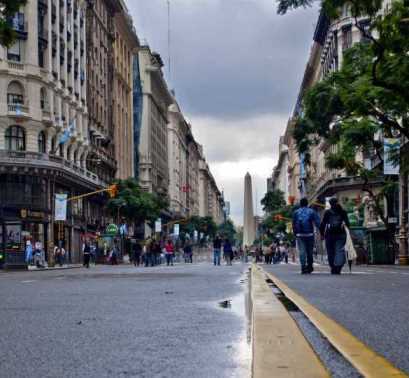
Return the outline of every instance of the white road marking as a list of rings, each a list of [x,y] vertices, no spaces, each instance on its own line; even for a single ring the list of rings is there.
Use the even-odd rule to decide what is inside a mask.
[[[24,280],[26,281],[21,281],[21,283],[31,283],[36,281],[34,280]]]

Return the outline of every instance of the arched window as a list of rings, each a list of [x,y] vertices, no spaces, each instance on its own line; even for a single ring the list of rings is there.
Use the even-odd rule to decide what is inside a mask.
[[[42,153],[46,153],[46,135],[44,131],[41,131],[38,135],[38,152]]]
[[[40,91],[40,101],[41,109],[44,110],[48,107],[47,96],[47,92],[46,88],[42,87]]]
[[[70,162],[71,158],[71,154],[72,148],[70,145],[67,149],[67,160],[69,160]]]
[[[22,85],[18,82],[16,81],[12,81],[9,85],[7,91],[7,100],[8,104],[24,104],[24,89]]]
[[[6,130],[5,135],[5,139],[6,149],[12,151],[24,151],[25,149],[25,133],[24,129],[20,126],[11,126],[7,129]]]
[[[57,138],[55,135],[51,140],[51,148],[50,152],[51,154],[55,154],[56,152],[56,146]]]

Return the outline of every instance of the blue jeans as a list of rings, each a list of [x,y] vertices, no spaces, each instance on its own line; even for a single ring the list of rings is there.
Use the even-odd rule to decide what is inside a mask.
[[[313,267],[313,255],[314,241],[314,237],[312,236],[310,237],[297,237],[296,242],[297,240],[297,247],[299,252],[301,265],[302,269],[311,268]]]
[[[214,265],[220,265],[221,251],[220,249],[216,249],[215,247],[214,252]]]
[[[171,265],[173,265],[173,256],[174,258],[173,254],[167,254],[165,255],[166,257],[166,262],[168,266]]]

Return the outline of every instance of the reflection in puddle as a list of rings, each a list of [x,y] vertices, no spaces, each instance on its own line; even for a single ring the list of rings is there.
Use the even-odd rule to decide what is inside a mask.
[[[245,273],[244,277],[240,280],[242,291],[237,295],[229,299],[224,300],[218,303],[218,307],[232,312],[240,318],[244,320],[245,326],[236,344],[226,346],[232,351],[237,369],[232,370],[230,377],[251,377],[251,358],[252,354],[251,349],[251,303],[250,288],[248,284],[249,277],[249,273]],[[247,283],[244,286],[243,283]]]

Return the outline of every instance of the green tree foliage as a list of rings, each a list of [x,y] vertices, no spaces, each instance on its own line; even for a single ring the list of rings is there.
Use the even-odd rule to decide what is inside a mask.
[[[204,217],[194,216],[190,218],[186,222],[181,225],[181,231],[190,235],[194,234],[195,229],[199,234],[202,233],[207,236],[214,237],[217,231],[217,226],[212,217],[208,216]]]
[[[169,206],[163,199],[156,195],[142,190],[135,179],[129,178],[129,179],[115,181],[118,185],[118,195],[108,201],[107,206],[113,216],[116,217],[124,218],[129,222],[135,222],[136,224],[140,224],[146,221],[153,223],[160,215],[161,211]]]
[[[291,221],[294,208],[294,206],[285,205],[280,208],[278,208],[266,217],[263,222],[262,227],[264,235],[270,239],[274,239],[276,234],[283,233],[286,240],[292,240],[292,235],[287,232],[287,224]]]
[[[12,27],[10,22],[10,18],[12,17],[19,11],[20,7],[26,4],[28,0],[0,0],[0,44],[6,47],[12,45],[16,37],[16,34]]]
[[[355,26],[361,31],[362,41],[344,52],[342,66],[340,70],[329,75],[310,89],[305,95],[303,103],[303,114],[297,121],[294,134],[298,150],[305,154],[307,164],[311,147],[324,141],[333,152],[326,155],[326,167],[345,170],[347,174],[361,177],[363,191],[368,193],[374,203],[378,214],[388,228],[393,226],[389,226],[383,210],[383,199],[396,190],[396,184],[391,178],[384,178],[384,184],[379,193],[372,191],[371,180],[382,175],[383,159],[383,144],[375,135],[382,135],[386,137],[399,136],[409,137],[408,109],[409,105],[409,6],[400,0],[392,2],[392,6],[386,13],[380,12],[383,0],[358,0],[354,1],[336,0],[322,0],[321,6],[329,18],[333,19],[339,16],[339,11],[345,6],[349,7]],[[283,14],[292,9],[312,4],[306,0],[278,0],[278,12]],[[401,159],[401,168],[408,167],[408,149],[395,150],[395,160]],[[366,169],[362,157],[376,157],[379,163],[376,169]],[[365,27],[359,20],[363,16],[369,21],[369,27]],[[393,235],[392,228],[389,234]]]
[[[284,194],[281,190],[277,189],[276,190],[270,191],[267,192],[261,201],[261,203],[263,207],[263,211],[267,213],[271,213],[282,208],[282,207],[286,205],[286,200],[285,202]]]
[[[222,238],[227,238],[232,242],[237,239],[236,238],[237,231],[236,230],[233,222],[229,219],[225,220],[227,221],[219,225],[218,229],[218,233],[220,234]]]

